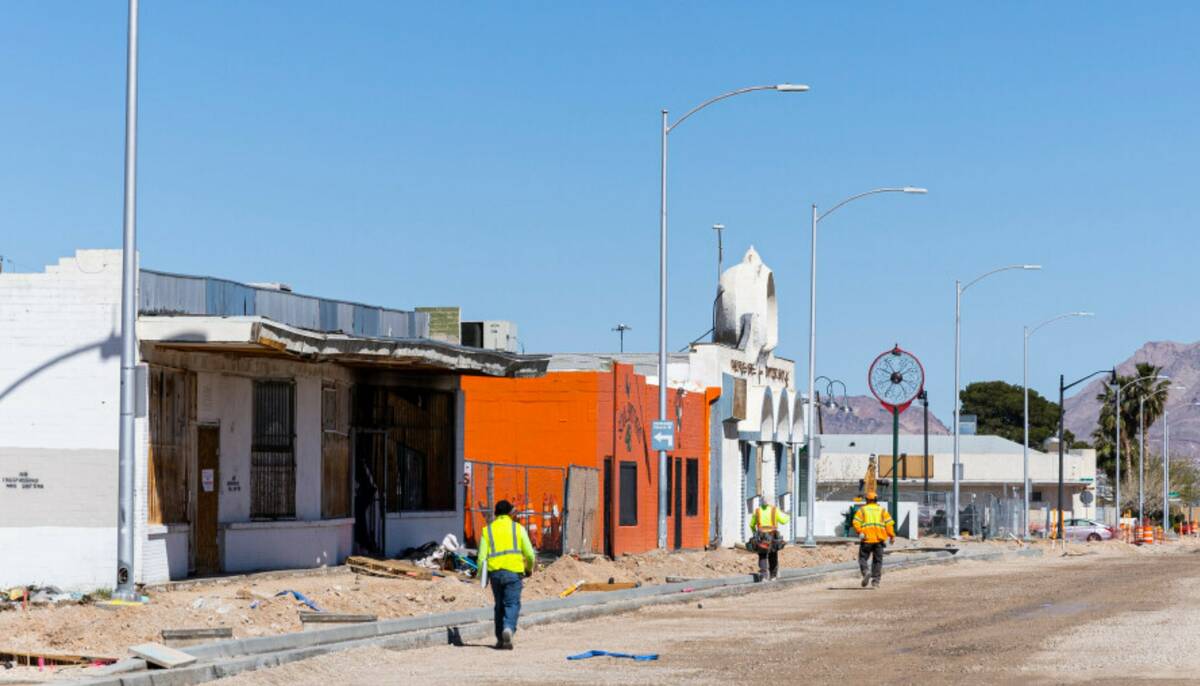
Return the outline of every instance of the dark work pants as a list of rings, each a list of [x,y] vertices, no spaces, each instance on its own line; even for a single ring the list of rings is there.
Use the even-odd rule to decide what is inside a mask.
[[[495,635],[499,643],[503,629],[508,628],[514,633],[516,632],[521,603],[521,595],[523,583],[521,576],[513,572],[505,570],[488,573],[488,582],[492,589],[495,604],[494,611]]]
[[[871,578],[874,583],[878,583],[882,575],[884,543],[864,543],[860,543],[858,560],[861,574],[865,576],[870,572]]]
[[[760,573],[764,579],[777,577],[778,571],[778,551],[773,549],[769,552],[758,551],[758,560]]]

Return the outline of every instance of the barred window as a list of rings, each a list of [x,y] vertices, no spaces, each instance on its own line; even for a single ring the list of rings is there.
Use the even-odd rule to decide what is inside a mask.
[[[286,519],[295,517],[295,478],[294,385],[289,381],[256,381],[253,392],[253,426],[251,450],[251,518],[256,519]]]

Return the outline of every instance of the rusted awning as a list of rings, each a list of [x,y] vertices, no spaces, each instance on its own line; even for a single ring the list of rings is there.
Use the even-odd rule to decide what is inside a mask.
[[[534,377],[544,375],[549,361],[547,355],[526,355],[467,347],[428,339],[367,338],[335,333],[322,333],[288,326],[260,317],[140,316],[138,322],[138,340],[166,349],[189,351],[201,351],[289,357],[312,362],[332,362],[354,366],[382,367],[507,377]]]

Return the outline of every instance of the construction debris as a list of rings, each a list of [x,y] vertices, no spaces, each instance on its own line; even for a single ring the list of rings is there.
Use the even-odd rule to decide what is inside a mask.
[[[615,582],[611,580],[606,583],[584,583],[579,585],[576,590],[580,592],[602,592],[622,590],[626,590],[641,587],[641,582]]]
[[[211,628],[172,629],[163,629],[160,634],[164,644],[173,648],[186,647],[216,640],[232,638],[233,633],[231,627],[213,627]]]
[[[319,607],[310,599],[302,593],[294,590],[284,590],[277,593],[275,597],[282,596],[290,596],[311,609],[316,612],[323,612],[323,610]]]
[[[346,560],[346,564],[352,571],[362,574],[391,578],[412,578],[422,580],[431,580],[434,576],[432,571],[408,562],[397,560],[379,560],[362,556],[352,556]]]
[[[84,594],[73,592],[64,592],[59,588],[52,586],[39,587],[35,586],[19,586],[9,589],[0,591],[0,610],[26,608],[33,606],[57,605],[62,604],[78,604],[92,601],[90,597]]]
[[[17,651],[0,648],[0,663],[9,664],[16,666],[30,666],[47,665],[70,666],[105,665],[115,663],[118,658],[89,655],[63,654],[40,652]]]
[[[196,657],[170,647],[156,643],[146,643],[130,646],[129,652],[135,656],[143,659],[156,666],[168,669],[187,665],[197,661]]]

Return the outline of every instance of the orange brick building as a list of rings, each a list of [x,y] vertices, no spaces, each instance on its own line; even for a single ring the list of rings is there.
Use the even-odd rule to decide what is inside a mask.
[[[485,494],[482,474],[474,473],[468,489],[465,531],[470,542],[483,523],[482,513],[496,500],[518,498],[514,505],[523,512],[538,547],[553,548],[561,535],[562,482],[569,466],[597,469],[597,506],[592,535],[593,551],[611,555],[648,551],[657,546],[658,456],[651,448],[650,425],[657,417],[657,386],[650,384],[629,365],[614,363],[609,370],[554,372],[538,378],[463,377],[465,455],[473,468],[490,471],[490,494]],[[710,404],[718,398],[719,388],[696,392],[674,387],[668,391],[668,415],[676,421],[676,449],[670,453],[668,548],[701,549],[708,543]]]

